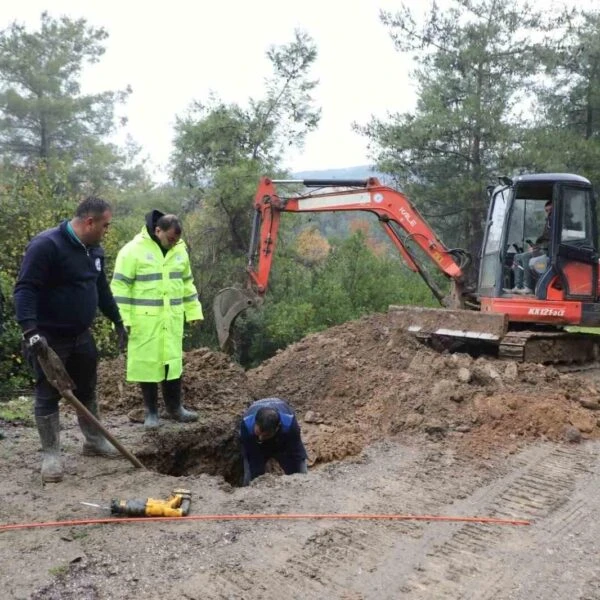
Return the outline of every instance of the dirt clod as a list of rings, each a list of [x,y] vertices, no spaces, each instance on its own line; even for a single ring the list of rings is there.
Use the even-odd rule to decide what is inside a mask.
[[[567,441],[573,443],[578,443],[582,440],[581,432],[579,429],[573,426],[565,426],[563,430],[564,436]]]

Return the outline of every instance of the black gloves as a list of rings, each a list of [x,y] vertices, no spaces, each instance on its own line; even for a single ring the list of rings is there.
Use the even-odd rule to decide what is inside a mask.
[[[24,333],[23,336],[26,348],[32,352],[37,357],[44,359],[48,357],[48,343],[45,337],[36,330],[31,330]]]
[[[120,322],[115,324],[115,331],[117,335],[118,339],[118,345],[120,352],[124,352],[127,348],[128,340],[128,333],[126,328],[123,323],[124,322]]]

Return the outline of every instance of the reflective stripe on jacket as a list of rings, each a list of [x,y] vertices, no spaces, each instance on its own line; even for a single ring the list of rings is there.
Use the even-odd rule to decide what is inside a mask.
[[[161,248],[150,236],[144,225],[141,232],[121,249],[117,257],[111,287],[125,325],[130,327],[127,357],[127,380],[133,382],[157,382],[165,379],[165,367],[168,366],[168,379],[176,379],[182,376],[182,345],[184,321],[203,320],[202,309],[193,280],[189,258],[185,243],[181,240],[163,256]]]

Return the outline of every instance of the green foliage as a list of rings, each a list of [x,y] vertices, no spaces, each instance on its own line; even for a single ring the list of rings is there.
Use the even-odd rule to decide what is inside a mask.
[[[600,182],[600,13],[596,11],[573,12],[565,10],[560,21],[563,25],[558,43],[548,47],[544,56],[547,76],[537,85],[537,96],[540,109],[530,128],[525,133],[525,143],[515,151],[514,163],[521,162],[515,169],[578,173],[596,183]]]
[[[70,568],[71,567],[67,564],[63,565],[60,565],[52,567],[48,571],[51,576],[58,578],[64,577],[69,572]]]
[[[267,53],[273,69],[273,75],[266,80],[266,96],[258,101],[251,101],[252,115],[259,126],[255,129],[253,158],[260,158],[267,160],[273,158],[273,152],[268,153],[263,150],[271,147],[278,159],[284,148],[289,146],[302,147],[307,133],[315,129],[319,123],[321,111],[313,106],[312,92],[319,82],[309,78],[309,72],[317,57],[317,50],[313,40],[306,32],[296,30],[292,41],[288,44],[280,46],[271,46]]]
[[[421,25],[412,10],[402,3],[397,14],[381,13],[382,22],[388,27],[398,50],[413,58],[417,66],[414,72],[418,100],[415,110],[404,114],[394,114],[387,120],[373,118],[370,123],[356,128],[369,138],[380,170],[392,174],[449,246],[464,246],[476,258],[482,238],[487,203],[485,189],[491,178],[503,174],[508,163],[507,155],[519,138],[522,127],[518,114],[531,83],[541,71],[542,35],[556,24],[544,22],[544,14],[514,0],[476,0],[472,2],[455,2],[444,11],[433,1]]]
[[[317,306],[316,319],[321,327],[326,327],[359,317],[368,313],[386,311],[390,304],[432,304],[431,294],[418,277],[403,267],[399,257],[377,256],[369,248],[363,231],[358,231],[349,238],[340,243],[334,250],[314,283],[312,301]]]
[[[172,161],[172,171],[175,182],[191,190],[184,225],[184,236],[189,246],[196,282],[204,307],[205,321],[200,331],[191,333],[186,342],[192,344],[215,343],[215,330],[211,306],[214,297],[221,288],[244,283],[247,277],[245,269],[253,215],[252,202],[260,176],[267,173],[275,178],[281,171],[278,166],[282,149],[290,145],[301,146],[305,135],[317,126],[320,111],[313,106],[312,92],[317,83],[308,76],[316,57],[316,49],[310,36],[297,31],[289,44],[270,48],[267,54],[272,66],[272,74],[266,80],[264,97],[257,99],[249,99],[247,107],[225,103],[213,97],[205,103],[194,102],[187,114],[177,120]]]
[[[66,169],[58,166],[51,170],[43,163],[24,168],[6,167],[0,171],[0,206],[3,217],[0,221],[0,239],[5,240],[0,257],[1,271],[14,281],[16,277],[26,245],[33,236],[43,230],[57,225],[62,219],[70,217],[76,205],[77,200],[68,190]]]
[[[19,398],[0,403],[0,420],[11,423],[17,423],[32,426],[33,422],[32,399],[25,397],[21,397]]]
[[[50,168],[69,166],[69,184],[87,192],[105,191],[108,180],[124,186],[131,182],[145,177],[142,164],[131,165],[132,147],[123,151],[101,141],[115,131],[115,106],[125,100],[130,90],[81,95],[80,83],[81,73],[84,66],[98,62],[105,51],[104,44],[108,36],[104,29],[89,26],[84,19],[73,20],[67,17],[56,19],[43,12],[39,31],[30,32],[21,24],[14,22],[0,33],[0,147],[5,161],[14,164],[34,164],[41,160]]]
[[[305,266],[302,256],[294,255],[293,249],[285,248],[274,260],[268,298],[260,311],[251,311],[236,323],[238,360],[248,366],[257,364],[280,349],[312,332],[316,332],[376,312],[385,312],[390,304],[434,305],[430,291],[418,277],[403,266],[398,256],[379,256],[370,249],[364,232],[358,231],[349,238],[335,242],[328,258],[322,265]]]
[[[565,10],[561,20],[564,24],[563,35],[559,44],[548,48],[545,60],[547,71],[552,77],[542,84],[539,91],[543,113],[551,123],[559,124],[580,137],[586,139],[599,136],[600,130],[600,13],[596,11],[573,12]]]
[[[51,171],[42,163],[35,167],[23,168],[15,168],[5,167],[0,173],[0,208],[2,215],[0,222],[0,279],[7,302],[5,313],[4,331],[0,335],[0,389],[5,392],[11,389],[19,389],[31,386],[31,374],[22,357],[20,329],[14,320],[14,310],[12,302],[12,291],[25,249],[31,238],[42,230],[55,226],[63,219],[71,216],[76,200],[66,192],[66,174],[57,168]]]
[[[181,184],[195,186],[217,186],[212,180],[222,168],[232,168],[250,161],[258,172],[262,169],[272,171],[281,158],[282,151],[289,146],[302,147],[306,134],[317,127],[321,111],[313,106],[312,92],[318,83],[307,76],[317,56],[316,46],[308,34],[296,30],[293,41],[281,46],[272,46],[266,53],[272,67],[272,75],[266,79],[264,97],[257,99],[250,98],[246,108],[236,104],[227,104],[213,96],[207,103],[193,102],[186,115],[177,118],[175,128],[174,152],[172,156],[172,170],[175,181]]]
[[[1,310],[0,319],[0,396],[5,396],[15,391],[29,388],[31,384],[31,379],[21,351],[21,331],[13,317],[12,289],[11,280],[7,274],[0,271],[0,289],[6,300]]]
[[[236,105],[227,105],[218,100],[213,100],[210,104],[192,103],[185,116],[177,118],[175,128],[175,148],[172,158],[174,179],[181,184],[199,186],[220,167],[235,164],[247,155],[249,150],[246,116],[243,110]]]
[[[278,303],[274,305],[272,311],[268,316],[268,321],[266,325],[266,332],[276,345],[282,347],[301,338],[309,332],[315,327],[316,308],[309,302],[298,299],[291,299],[289,303]]]

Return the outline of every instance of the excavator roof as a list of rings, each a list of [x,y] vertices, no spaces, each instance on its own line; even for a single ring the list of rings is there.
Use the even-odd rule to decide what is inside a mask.
[[[527,174],[519,175],[513,178],[513,183],[542,182],[576,182],[590,185],[590,181],[583,177],[575,174],[565,173],[541,173],[537,174]]]

